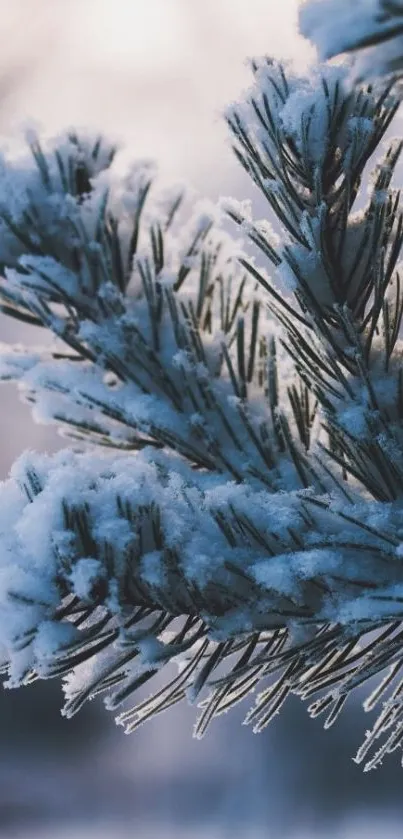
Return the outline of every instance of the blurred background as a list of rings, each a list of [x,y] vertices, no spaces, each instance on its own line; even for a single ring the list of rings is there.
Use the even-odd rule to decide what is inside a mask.
[[[60,717],[61,691],[58,685],[44,684],[18,691],[0,691],[0,839],[126,839],[135,835],[145,839],[309,839],[328,837],[348,839],[401,839],[403,816],[403,771],[392,757],[380,771],[366,775],[350,760],[364,735],[365,721],[353,704],[333,731],[325,733],[297,702],[290,704],[265,733],[257,736],[241,725],[241,710],[216,722],[201,743],[191,738],[195,710],[182,707],[150,722],[136,734],[126,738],[103,708],[94,703],[69,723]],[[50,135],[70,126],[100,129],[127,146],[129,157],[157,158],[164,178],[190,182],[197,190],[214,199],[224,195],[253,199],[257,214],[266,211],[230,152],[221,110],[250,83],[244,58],[265,53],[292,58],[303,66],[313,55],[296,33],[297,0],[35,0],[0,0],[0,133],[11,150],[25,126],[34,124]],[[64,444],[53,429],[35,425],[12,387],[2,385],[0,421],[0,477],[5,477],[14,459],[26,448],[52,451]],[[1,341],[41,342],[35,330],[1,318]]]

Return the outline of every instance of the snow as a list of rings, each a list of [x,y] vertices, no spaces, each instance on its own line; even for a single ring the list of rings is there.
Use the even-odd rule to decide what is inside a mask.
[[[198,490],[194,479],[192,503],[186,497],[187,484],[173,471],[165,483],[154,465],[139,455],[135,458],[75,454],[65,451],[51,457],[25,455],[13,470],[13,476],[1,489],[1,497],[12,504],[7,528],[3,522],[0,545],[1,568],[0,641],[8,648],[11,684],[19,683],[29,667],[46,668],[49,657],[56,656],[77,634],[69,622],[54,623],[61,581],[85,603],[91,603],[99,579],[109,579],[109,592],[115,591],[114,610],[124,616],[126,601],[119,602],[122,579],[126,572],[124,554],[138,539],[136,516],[130,521],[118,516],[117,498],[134,510],[146,510],[148,504],[158,505],[166,545],[178,552],[184,581],[196,587],[202,597],[212,581],[228,587],[231,576],[226,564],[228,560],[259,585],[261,596],[259,626],[269,628],[274,614],[282,615],[284,597],[294,604],[296,621],[300,607],[314,607],[317,619],[345,622],[386,617],[400,611],[403,566],[387,559],[388,551],[382,532],[392,533],[403,526],[399,505],[368,504],[355,514],[375,531],[372,536],[345,521],[339,525],[340,502],[332,515],[332,508],[318,515],[317,524],[328,547],[315,547],[318,532],[309,533],[301,515],[303,497],[296,493],[266,494],[229,481],[209,488],[204,478]],[[184,595],[169,576],[165,552],[151,548],[152,538],[144,530],[145,543],[141,560],[135,572],[139,583],[158,604],[159,590],[172,602]],[[90,517],[96,554],[90,558],[73,552],[73,543],[67,541],[67,554],[59,551],[63,544],[56,534],[62,532],[62,504],[78,510],[84,504]],[[238,548],[230,547],[215,520],[216,513],[230,510],[240,520],[249,521],[276,555],[271,557],[263,550],[244,546],[241,536]],[[203,610],[214,632],[251,631],[253,602],[249,601],[218,619]],[[37,474],[42,488],[33,499],[22,504],[24,477],[28,472]],[[319,603],[317,590],[309,589],[311,580],[333,581],[333,595]],[[305,550],[293,550],[288,528],[292,527],[306,544]],[[102,546],[107,538],[114,549],[113,570],[103,557]],[[385,550],[383,565],[378,563],[371,550]],[[367,582],[377,582],[376,596],[367,595]],[[17,640],[27,632],[31,633],[21,652]],[[366,553],[354,549],[354,543],[367,546]],[[14,565],[9,567],[10,544],[13,548]],[[367,581],[362,590],[355,581],[357,577]],[[351,542],[351,548],[337,547],[345,541]],[[119,529],[125,534],[119,541]]]
[[[38,628],[33,644],[35,659],[39,666],[45,663],[45,673],[46,671],[46,660],[53,657],[62,650],[69,647],[71,643],[77,640],[78,633],[75,627],[66,622],[63,623],[55,621],[43,621]]]
[[[380,0],[309,0],[301,5],[299,16],[300,33],[315,43],[322,59],[327,59],[344,52],[357,49],[362,46],[367,47],[353,65],[353,78],[365,76],[372,77],[395,71],[400,67],[403,43],[403,33],[400,16],[402,7],[400,0],[389,5]],[[375,40],[380,41],[375,46],[371,46]]]
[[[159,587],[163,588],[167,583],[167,578],[163,562],[163,555],[161,551],[149,551],[144,554],[141,560],[141,576],[144,581],[151,586]]]
[[[69,578],[72,585],[72,592],[81,600],[85,602],[92,602],[94,587],[104,576],[104,570],[99,560],[90,557],[81,559],[74,563]]]
[[[302,5],[300,11],[300,31],[307,37],[314,35],[323,59],[344,51],[357,42],[367,38],[372,28],[388,28],[380,26],[379,16],[380,6],[379,0],[357,0],[353,3],[348,0],[312,0]]]

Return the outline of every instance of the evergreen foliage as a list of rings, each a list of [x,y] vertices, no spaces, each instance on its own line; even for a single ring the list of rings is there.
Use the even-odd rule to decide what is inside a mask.
[[[47,146],[31,135],[28,156],[0,162],[0,307],[7,315],[52,331],[55,343],[36,350],[2,345],[0,379],[16,382],[38,421],[56,423],[75,445],[53,456],[23,454],[0,489],[0,635],[7,686],[15,687],[40,678],[63,677],[67,717],[100,692],[127,731],[185,698],[200,705],[195,735],[202,736],[211,720],[261,688],[245,721],[262,731],[291,692],[308,701],[309,712],[333,724],[353,690],[369,682],[365,711],[378,707],[379,715],[356,757],[370,770],[403,740],[403,562],[403,416],[402,339],[403,291],[399,263],[403,232],[400,196],[392,181],[402,146],[400,139],[386,142],[364,190],[368,170],[396,112],[399,102],[393,86],[349,88],[349,66],[321,66],[305,77],[267,58],[252,61],[253,86],[226,114],[236,156],[266,200],[280,233],[265,220],[253,220],[250,204],[225,198],[218,209],[204,202],[192,203],[182,192],[159,192],[151,166],[141,162],[120,176],[114,149],[102,139],[70,134]],[[124,703],[156,676],[153,693],[128,709]],[[243,236],[237,241],[225,232],[224,217]]]

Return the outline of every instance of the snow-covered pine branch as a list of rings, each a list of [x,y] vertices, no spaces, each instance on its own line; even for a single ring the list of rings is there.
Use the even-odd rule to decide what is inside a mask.
[[[149,164],[138,163],[125,178],[114,164],[114,150],[104,142],[71,134],[46,148],[31,136],[29,157],[1,162],[0,218],[1,308],[6,314],[51,330],[56,342],[41,351],[2,346],[0,377],[17,381],[37,420],[57,423],[75,442],[75,450],[50,457],[24,455],[0,490],[0,636],[9,686],[55,676],[64,676],[68,716],[98,692],[107,692],[107,705],[116,708],[171,661],[178,663],[179,674],[139,705],[118,717],[128,730],[187,696],[194,702],[206,687],[196,731],[201,736],[210,720],[244,698],[266,679],[247,720],[261,731],[290,692],[309,700],[313,716],[326,711],[327,726],[334,722],[351,691],[374,676],[388,674],[367,700],[368,709],[387,699],[357,758],[371,768],[403,738],[400,671],[402,665],[403,415],[400,326],[403,298],[398,266],[403,230],[398,194],[391,182],[402,144],[389,142],[372,176],[366,202],[361,199],[366,164],[380,144],[398,106],[391,94],[370,89],[347,92],[344,67],[321,68],[305,79],[266,59],[252,62],[254,87],[227,113],[237,157],[262,192],[280,225],[280,236],[264,221],[254,221],[248,204],[225,200],[225,210],[250,243],[233,241],[223,228],[221,213],[206,204],[192,206],[186,195],[159,193]]]
[[[301,6],[299,16],[301,32],[316,44],[322,59],[327,59],[345,52],[354,53],[353,73],[355,78],[368,79],[383,76],[401,77],[403,73],[403,0],[307,0]]]
[[[403,144],[397,140],[386,142],[382,156],[370,177],[368,196],[362,195],[361,183],[368,160],[379,145],[396,111],[396,102],[388,93],[362,89],[348,93],[344,85],[346,67],[324,67],[309,79],[294,76],[270,60],[252,62],[256,81],[243,102],[231,108],[227,118],[235,140],[235,153],[286,228],[272,261],[283,287],[294,296],[291,304],[248,258],[240,261],[268,293],[268,306],[283,327],[282,342],[310,393],[314,394],[321,409],[319,419],[328,434],[325,442],[319,437],[317,447],[329,457],[332,469],[336,462],[362,484],[372,497],[387,501],[401,496],[403,485],[403,441],[401,423],[401,362],[403,346],[399,336],[403,302],[398,264],[403,238],[403,219],[397,190],[390,184]],[[243,227],[241,213],[231,201],[227,209],[235,222]],[[251,233],[250,237],[267,260],[267,248]]]
[[[153,695],[117,718],[131,732],[148,717],[187,697],[194,702],[207,683],[215,685],[203,704],[195,732],[201,736],[210,720],[247,696],[265,676],[275,677],[246,717],[258,731],[264,728],[290,692],[310,700],[310,711],[315,716],[325,711],[327,726],[334,721],[351,691],[389,664],[391,679],[382,686],[385,692],[402,661],[401,622],[403,614],[402,503],[336,500],[306,492],[271,493],[193,470],[177,456],[144,452],[133,458],[62,452],[52,457],[29,454],[22,457],[0,490],[0,633],[5,648],[10,688],[28,683],[35,677],[65,676],[66,716],[74,714],[88,697],[107,691],[106,705],[114,710],[173,660],[179,667],[178,675],[167,673],[164,685]],[[377,629],[381,632],[358,646],[360,637]],[[382,693],[377,691],[370,701],[376,705]]]
[[[87,140],[58,141],[46,154],[35,139],[33,158],[5,166],[5,197],[0,212],[4,242],[0,255],[5,277],[0,283],[0,305],[6,313],[48,327],[60,341],[52,350],[27,353],[20,349],[3,348],[0,376],[3,380],[17,379],[27,399],[35,404],[35,419],[58,422],[71,437],[131,451],[147,446],[174,448],[198,468],[220,472],[241,481],[246,474],[262,485],[285,488],[290,477],[288,447],[302,445],[294,475],[306,487],[315,479],[304,460],[314,413],[311,403],[309,416],[293,437],[286,411],[279,408],[280,391],[285,395],[294,375],[291,362],[279,388],[277,369],[276,326],[268,322],[259,284],[249,278],[236,257],[243,251],[217,224],[218,210],[204,200],[180,216],[184,195],[148,197],[152,179],[149,165],[139,163],[127,178],[117,176],[111,167],[94,175],[84,156]],[[74,171],[77,157],[84,170],[88,193],[76,195],[59,173]],[[283,424],[289,444],[280,430],[273,434],[273,425]],[[271,358],[269,381],[266,358]],[[267,416],[267,393],[272,410]],[[292,416],[295,401],[287,406]]]

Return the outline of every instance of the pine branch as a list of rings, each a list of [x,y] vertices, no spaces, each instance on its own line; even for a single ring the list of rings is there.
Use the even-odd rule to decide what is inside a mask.
[[[0,640],[7,650],[9,687],[57,676],[65,678],[66,714],[71,716],[88,698],[106,691],[107,705],[115,710],[170,662],[178,663],[178,675],[118,719],[129,730],[184,698],[202,700],[196,735],[201,736],[211,720],[266,683],[245,720],[261,731],[291,692],[310,702],[313,717],[326,712],[326,726],[332,725],[353,689],[390,669],[367,701],[368,710],[387,699],[357,758],[370,769],[401,742],[402,600],[403,596],[401,499],[403,484],[401,345],[399,335],[403,306],[399,266],[403,224],[398,193],[391,184],[402,146],[393,140],[373,173],[367,203],[358,211],[367,165],[396,113],[397,99],[390,89],[347,90],[345,67],[321,68],[305,79],[268,59],[253,62],[254,87],[227,115],[237,157],[267,200],[282,230],[279,237],[267,221],[253,221],[248,204],[226,201],[227,214],[253,245],[256,261],[224,232],[219,214],[207,205],[190,208],[184,194],[156,195],[151,166],[138,163],[125,179],[113,167],[114,150],[101,141],[71,135],[46,149],[32,137],[30,159],[3,164],[0,215],[1,306],[8,315],[50,329],[56,340],[49,349],[1,348],[0,379],[17,381],[37,420],[58,423],[87,453],[23,457],[0,490],[1,583],[0,588]],[[96,445],[115,452],[97,455]]]
[[[69,358],[47,352],[28,361],[24,353],[3,351],[3,380],[16,375],[27,400],[35,404],[35,417],[41,421],[57,421],[73,439],[132,450],[148,446],[173,448],[199,468],[221,472],[240,482],[245,476],[275,490],[287,485],[291,445],[295,464],[295,473],[300,485],[323,489],[323,481],[307,460],[313,415],[303,421],[295,396],[294,371],[281,389],[294,394],[288,409],[292,426],[271,390],[267,372],[266,318],[262,297],[233,257],[234,245],[216,224],[211,207],[201,206],[177,233],[173,229],[173,211],[178,214],[181,197],[169,202],[165,220],[152,213],[142,222],[151,183],[149,169],[137,168],[134,183],[128,186],[108,172],[109,196],[104,192],[105,173],[86,180],[92,188],[85,198],[58,194],[57,207],[63,206],[63,224],[55,237],[54,256],[46,256],[47,239],[37,237],[44,255],[29,252],[20,256],[17,267],[6,267],[0,293],[10,314],[32,318],[49,329],[68,346]],[[61,155],[58,146],[40,158],[48,177],[42,189],[51,190],[49,202],[53,208],[56,190],[64,186],[49,174]],[[21,237],[30,242],[34,235],[30,221],[34,202],[30,194],[25,197],[31,209],[20,213]],[[271,445],[274,410],[287,430],[288,442],[279,430]],[[74,260],[67,245],[74,229]],[[121,212],[115,216],[116,194],[120,195]],[[273,411],[267,419],[268,401]]]
[[[106,706],[115,710],[171,661],[178,663],[179,674],[148,699],[118,717],[130,732],[146,719],[187,696],[194,702],[205,686],[213,690],[201,703],[202,713],[195,731],[200,737],[210,720],[251,693],[262,679],[270,680],[245,720],[261,731],[290,692],[310,700],[320,693],[310,708],[313,715],[327,711],[327,726],[333,722],[346,698],[355,688],[392,665],[392,676],[368,701],[372,709],[388,687],[397,690],[399,669],[403,663],[400,622],[403,608],[403,567],[401,561],[401,504],[354,503],[297,492],[270,494],[195,473],[176,457],[100,457],[63,452],[53,457],[26,455],[15,465],[11,479],[1,487],[2,600],[1,641],[8,651],[9,687],[30,683],[33,679],[67,676],[65,715],[75,713],[86,699],[106,691]],[[367,737],[363,754],[391,724],[383,711],[371,742]],[[395,707],[396,732],[400,718]],[[375,638],[372,630],[383,628]]]
[[[282,243],[257,241],[253,223],[232,201],[226,203],[229,215],[259,249],[263,260],[273,263],[280,281],[293,295],[293,299],[284,298],[249,258],[240,261],[269,294],[269,307],[284,328],[282,343],[307,389],[320,407],[320,421],[329,441],[318,438],[319,455],[334,469],[335,463],[376,498],[387,501],[401,497],[403,482],[400,373],[402,346],[399,336],[403,302],[398,264],[403,238],[403,223],[398,194],[391,184],[402,146],[401,141],[392,141],[372,174],[369,199],[363,210],[355,210],[366,165],[396,112],[397,100],[370,90],[347,91],[344,85],[346,67],[321,68],[310,81],[285,72],[283,67],[269,60],[253,63],[255,81],[244,102],[232,108],[228,116],[237,154],[281,221],[287,214],[289,221]]]

